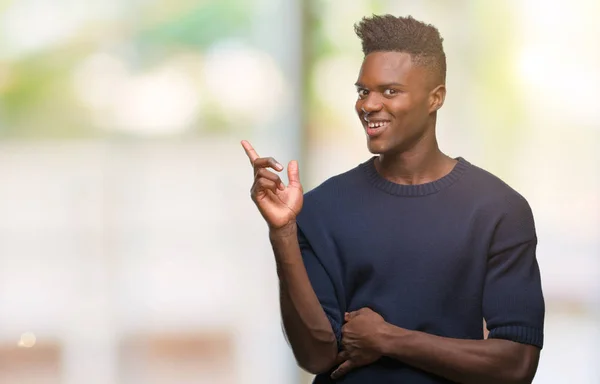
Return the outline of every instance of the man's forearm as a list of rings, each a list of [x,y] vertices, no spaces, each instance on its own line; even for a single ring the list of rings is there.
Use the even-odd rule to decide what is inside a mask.
[[[327,371],[333,366],[337,353],[337,341],[329,321],[312,287],[303,262],[298,242],[295,224],[282,230],[270,232],[270,238],[275,256],[280,286],[280,303],[284,327],[298,364],[303,368],[312,373],[319,373]]]
[[[531,383],[535,374],[539,357],[539,349],[533,346],[525,345],[510,341],[497,339],[479,340],[468,340],[447,338],[416,331],[410,331],[390,325],[384,331],[381,343],[383,354],[428,372],[441,376],[458,383],[469,384],[487,383],[492,384],[517,383]]]

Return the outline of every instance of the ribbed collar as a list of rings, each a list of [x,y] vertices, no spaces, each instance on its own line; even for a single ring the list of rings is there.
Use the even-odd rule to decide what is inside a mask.
[[[461,175],[468,169],[471,164],[462,157],[455,158],[458,162],[448,174],[434,181],[422,184],[411,185],[399,184],[390,181],[381,176],[375,167],[374,162],[377,156],[373,157],[360,165],[371,184],[377,188],[382,190],[387,193],[400,196],[415,197],[424,196],[436,193],[441,190],[451,185],[460,178]]]

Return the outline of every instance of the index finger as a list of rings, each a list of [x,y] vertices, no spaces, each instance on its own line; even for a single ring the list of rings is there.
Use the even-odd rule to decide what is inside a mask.
[[[259,158],[259,156],[249,142],[245,140],[242,140],[241,143],[252,165],[254,165],[254,161]]]

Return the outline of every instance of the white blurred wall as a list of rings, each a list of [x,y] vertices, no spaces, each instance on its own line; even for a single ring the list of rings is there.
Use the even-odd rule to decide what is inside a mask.
[[[268,245],[266,228],[255,209],[248,193],[253,174],[241,150],[226,140],[215,139],[181,143],[111,144],[106,142],[6,143],[0,145],[0,343],[16,345],[23,333],[33,332],[39,345],[56,342],[62,349],[62,376],[65,383],[137,383],[136,377],[122,373],[122,344],[133,338],[222,334],[229,335],[235,347],[228,357],[227,372],[236,382],[285,382],[295,375],[295,368],[279,324],[277,284],[273,259]],[[199,376],[191,382],[221,382]],[[170,383],[173,378],[163,377],[162,383]]]

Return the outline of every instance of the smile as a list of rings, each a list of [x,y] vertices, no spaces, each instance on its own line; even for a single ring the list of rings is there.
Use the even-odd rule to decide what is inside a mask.
[[[390,125],[390,121],[378,121],[376,122],[368,122],[366,125],[366,132],[368,136],[372,138],[378,136],[385,131],[388,126]]]
[[[367,125],[369,128],[373,128],[386,127],[388,124],[389,126],[389,121],[379,121],[377,122],[368,122]]]

